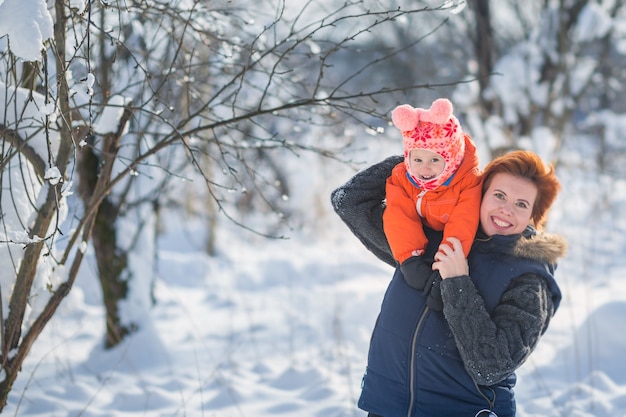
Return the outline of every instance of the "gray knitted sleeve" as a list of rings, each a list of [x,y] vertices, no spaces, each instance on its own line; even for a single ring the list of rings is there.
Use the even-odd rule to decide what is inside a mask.
[[[553,312],[553,305],[546,282],[542,277],[534,274],[525,274],[513,280],[490,317],[482,300],[469,276],[458,277],[443,280],[441,288],[444,307],[443,311],[454,336],[458,348],[467,371],[478,385],[493,385],[503,380],[523,364],[535,348],[541,336],[547,327]]]
[[[385,208],[386,181],[395,166],[403,160],[402,156],[392,156],[358,173],[342,186],[333,191],[331,195],[331,203],[335,211],[352,232],[364,245],[368,249],[381,260],[394,267],[396,263],[386,238],[382,223],[382,214]]]

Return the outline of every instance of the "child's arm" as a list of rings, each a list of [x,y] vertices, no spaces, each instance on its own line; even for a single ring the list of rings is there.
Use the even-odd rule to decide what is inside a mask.
[[[462,189],[457,203],[451,212],[449,220],[444,229],[444,235],[441,244],[445,244],[447,237],[454,237],[460,240],[462,245],[464,254],[467,257],[473,243],[479,224],[480,207],[482,195],[482,183],[481,178],[477,175],[471,174],[467,174],[462,183]]]
[[[423,225],[416,208],[416,203],[408,188],[413,189],[413,185],[408,184],[404,162],[396,166],[387,181],[386,188],[386,196],[387,206],[383,216],[383,224],[385,233],[395,259],[401,264],[411,257],[423,255],[428,242],[423,229]]]

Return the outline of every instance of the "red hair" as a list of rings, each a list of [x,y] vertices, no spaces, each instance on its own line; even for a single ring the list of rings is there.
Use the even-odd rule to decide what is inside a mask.
[[[529,180],[537,187],[537,197],[533,208],[531,217],[536,228],[540,229],[544,226],[548,212],[556,197],[560,190],[561,185],[556,176],[554,167],[551,165],[547,166],[539,156],[533,152],[517,150],[505,154],[492,160],[485,168],[483,172],[483,194],[489,187],[494,176],[499,173],[505,173]]]

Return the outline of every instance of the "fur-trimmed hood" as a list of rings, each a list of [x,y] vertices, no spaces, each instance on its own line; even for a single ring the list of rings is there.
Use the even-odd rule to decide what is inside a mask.
[[[521,234],[511,235],[499,235],[487,236],[480,229],[477,235],[472,250],[476,250],[480,252],[489,252],[496,254],[506,255],[550,265],[556,265],[558,260],[566,254],[567,248],[567,243],[564,237],[542,231],[537,231],[534,227],[529,225]]]
[[[542,232],[538,232],[533,229],[529,234],[524,233],[524,238],[517,240],[513,251],[514,255],[524,258],[534,260],[545,263],[553,264],[557,263],[558,259],[564,256],[567,250],[567,242],[563,236]]]

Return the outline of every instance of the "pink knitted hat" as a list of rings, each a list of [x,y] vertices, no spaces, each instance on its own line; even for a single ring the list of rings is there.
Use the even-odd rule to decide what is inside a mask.
[[[461,164],[464,156],[465,148],[464,134],[457,119],[453,114],[453,105],[448,99],[440,98],[433,102],[430,109],[414,108],[406,103],[395,108],[392,113],[392,123],[401,130],[404,141],[404,153],[406,169],[413,181],[426,190],[432,190],[440,186],[454,174]],[[445,168],[438,177],[428,181],[421,180],[413,175],[410,170],[409,154],[412,149],[425,149],[439,154],[445,161]]]

